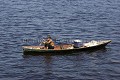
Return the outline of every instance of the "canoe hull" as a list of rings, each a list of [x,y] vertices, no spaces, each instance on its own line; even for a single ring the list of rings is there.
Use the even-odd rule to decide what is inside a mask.
[[[105,48],[106,45],[112,41],[109,41],[111,40],[105,42],[105,43],[94,46],[88,47],[75,48],[71,49],[66,49],[56,50],[50,49],[48,50],[44,49],[46,50],[42,49],[44,50],[34,49],[27,49],[23,48],[23,54],[26,55],[63,55],[72,53],[77,52],[86,51],[95,50],[103,48]]]

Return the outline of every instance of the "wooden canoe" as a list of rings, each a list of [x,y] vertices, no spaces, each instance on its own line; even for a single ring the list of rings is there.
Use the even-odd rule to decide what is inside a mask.
[[[104,48],[107,44],[111,42],[111,40],[103,40],[98,42],[100,43],[95,45],[89,46],[80,45],[82,46],[78,48],[73,48],[73,45],[72,44],[68,44],[56,45],[54,49],[44,49],[44,47],[42,46],[23,46],[23,54],[26,55],[62,55],[71,53],[76,52],[84,51],[93,50],[101,48]]]

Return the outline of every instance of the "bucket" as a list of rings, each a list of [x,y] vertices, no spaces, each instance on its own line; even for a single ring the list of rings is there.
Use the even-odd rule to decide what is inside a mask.
[[[80,46],[82,41],[80,40],[74,40],[74,44],[73,42],[74,46],[74,48],[79,48]]]

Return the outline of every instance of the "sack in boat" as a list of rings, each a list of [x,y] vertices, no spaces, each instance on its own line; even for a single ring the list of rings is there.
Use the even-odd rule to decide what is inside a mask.
[[[71,46],[66,49],[73,49],[75,47]]]

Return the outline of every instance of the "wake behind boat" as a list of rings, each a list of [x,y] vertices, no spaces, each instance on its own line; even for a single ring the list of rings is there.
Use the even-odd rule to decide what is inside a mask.
[[[48,55],[46,54],[50,55],[48,54],[53,55],[58,55],[67,54],[75,52],[86,51],[95,49],[104,48],[107,44],[111,42],[111,40],[101,40],[99,41],[92,41],[85,43],[82,44],[82,45],[77,48],[75,48],[73,44],[65,44],[57,45],[53,48],[55,49],[45,49],[44,46],[23,46],[23,54],[26,55]]]

